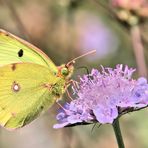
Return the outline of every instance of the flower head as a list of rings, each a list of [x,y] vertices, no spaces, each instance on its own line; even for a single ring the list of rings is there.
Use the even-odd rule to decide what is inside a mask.
[[[137,80],[132,79],[132,75],[135,70],[127,66],[123,67],[123,65],[117,65],[115,69],[102,67],[102,69],[100,72],[94,68],[89,75],[87,74],[80,78],[79,88],[74,88],[74,92],[77,96],[75,100],[73,100],[69,103],[67,103],[61,112],[57,115],[57,119],[59,124],[54,125],[54,128],[58,128],[79,123],[89,123],[98,122],[102,124],[108,123],[112,124],[115,119],[119,116],[127,112],[136,109],[142,108],[147,106],[148,102],[148,87],[147,80],[142,77]]]

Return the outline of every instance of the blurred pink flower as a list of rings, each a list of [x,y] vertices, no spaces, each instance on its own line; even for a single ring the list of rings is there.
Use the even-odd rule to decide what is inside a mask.
[[[148,1],[146,0],[111,0],[111,2],[114,7],[118,7],[123,9],[132,10],[136,11],[137,14],[144,17],[148,17]]]

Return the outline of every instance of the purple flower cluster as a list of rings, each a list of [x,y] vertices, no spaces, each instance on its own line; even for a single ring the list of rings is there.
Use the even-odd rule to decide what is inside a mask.
[[[102,124],[108,123],[112,124],[114,120],[120,115],[124,114],[126,112],[131,109],[134,111],[134,109],[139,109],[148,106],[148,86],[146,78],[141,77],[137,80],[131,78],[135,69],[129,68],[126,66],[121,65],[117,65],[115,69],[102,67],[101,73],[97,69],[93,69],[89,75],[88,74],[81,77],[78,88],[74,88],[74,93],[78,96],[73,100],[71,102],[66,104],[57,116],[57,119],[59,123],[54,125],[54,128],[60,128],[71,125],[79,123],[89,123],[98,122]]]

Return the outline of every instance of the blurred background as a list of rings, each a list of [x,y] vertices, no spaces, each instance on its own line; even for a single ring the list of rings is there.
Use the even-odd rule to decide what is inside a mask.
[[[32,43],[43,50],[54,62],[57,65],[61,65],[62,63],[66,63],[70,60],[91,50],[96,49],[96,54],[88,56],[77,61],[73,77],[76,80],[78,75],[86,73],[86,69],[79,69],[76,67],[85,66],[90,70],[93,68],[99,68],[100,65],[113,67],[117,64],[125,64],[137,68],[138,70],[135,75],[135,79],[140,75],[147,77],[148,49],[148,0],[134,0],[132,4],[127,0],[53,0],[12,0],[0,0],[0,28],[4,29]],[[98,128],[97,124],[93,129],[93,125],[71,127],[56,130],[52,128],[56,121],[56,115],[58,106],[56,103],[49,111],[41,116],[30,124],[23,128],[12,132],[0,128],[0,148],[82,148],[117,148],[116,140],[111,125],[104,125]],[[127,148],[148,148],[148,143],[147,139],[148,135],[148,111],[146,109],[141,111],[125,115],[120,120],[124,140]],[[134,29],[135,23],[138,27]]]

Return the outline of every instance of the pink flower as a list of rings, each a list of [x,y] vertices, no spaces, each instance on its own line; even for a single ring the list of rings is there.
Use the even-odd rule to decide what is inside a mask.
[[[89,123],[98,122],[102,124],[108,123],[112,124],[115,119],[119,116],[129,111],[134,111],[134,109],[139,109],[148,106],[148,87],[147,80],[142,77],[137,80],[132,79],[132,75],[135,70],[126,66],[121,65],[117,65],[115,69],[102,67],[102,70],[100,71],[93,69],[89,75],[87,74],[80,78],[79,89],[74,88],[74,92],[77,96],[76,99],[66,104],[64,108],[57,116],[58,124],[54,125],[54,128],[60,128],[66,126],[73,125],[79,123]]]
[[[111,0],[112,5],[115,7],[127,10],[131,10],[136,12],[138,16],[139,15],[143,17],[148,17],[148,1],[146,0]]]

